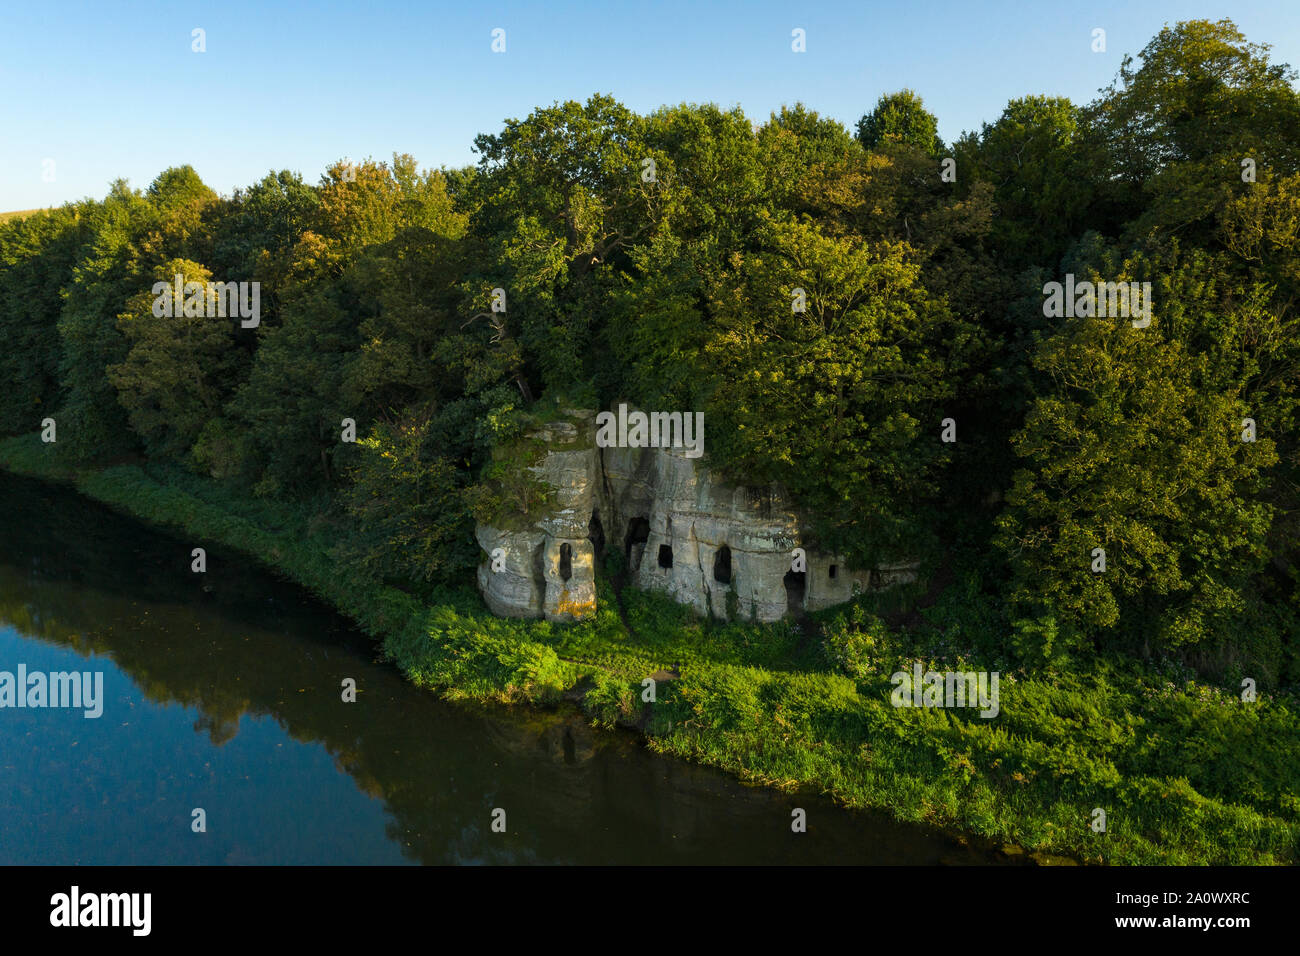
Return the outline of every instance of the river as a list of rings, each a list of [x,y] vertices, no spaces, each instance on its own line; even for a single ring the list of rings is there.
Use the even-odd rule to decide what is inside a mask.
[[[905,864],[998,862],[995,856],[921,827],[897,824],[879,814],[845,810],[814,794],[788,794],[744,785],[721,772],[652,754],[630,733],[595,730],[578,711],[489,708],[448,703],[405,682],[369,638],[308,593],[237,553],[207,544],[207,574],[190,572],[192,542],[124,517],[66,488],[0,473],[0,672],[103,672],[103,715],[88,719],[80,709],[0,708],[0,864],[746,864],[769,863]],[[807,810],[807,833],[791,833],[791,809]],[[342,701],[345,678],[356,681],[356,703]],[[505,833],[491,829],[495,809],[504,810]],[[204,832],[195,832],[195,809],[203,810]]]

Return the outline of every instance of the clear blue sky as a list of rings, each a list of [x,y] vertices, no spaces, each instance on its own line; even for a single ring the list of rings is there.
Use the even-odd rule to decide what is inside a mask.
[[[684,101],[738,105],[760,121],[781,104],[799,101],[852,127],[881,93],[911,86],[938,117],[945,140],[996,118],[1008,99],[1030,93],[1063,95],[1084,103],[1112,79],[1125,52],[1136,55],[1163,24],[1196,18],[1232,18],[1252,42],[1270,43],[1274,59],[1300,66],[1300,0],[1061,2],[1055,0],[786,2],[654,2],[540,0],[532,3],[239,0],[175,2],[0,0],[0,211],[50,206],[85,196],[102,196],[115,176],[144,187],[165,167],[190,162],[210,186],[226,194],[272,170],[290,167],[314,183],[328,162],[410,152],[425,166],[471,164],[473,137],[544,104],[606,91],[639,112]],[[807,53],[791,53],[791,30],[806,30]],[[1107,53],[1091,52],[1091,31],[1107,30]],[[191,29],[205,29],[207,52],[191,52]],[[506,30],[506,53],[491,52],[491,30]],[[45,159],[54,159],[54,182],[42,181]]]

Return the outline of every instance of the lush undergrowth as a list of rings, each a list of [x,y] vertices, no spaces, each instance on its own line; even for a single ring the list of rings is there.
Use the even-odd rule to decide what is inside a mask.
[[[602,577],[599,614],[573,627],[494,618],[471,591],[412,593],[366,582],[335,561],[328,530],[289,506],[254,500],[182,472],[148,471],[132,464],[80,470],[56,464],[53,448],[27,436],[0,442],[0,466],[32,476],[73,481],[83,493],[138,517],[246,552],[323,597],[381,641],[385,652],[413,682],[452,697],[543,703],[578,694],[595,722],[640,725],[653,749],[721,767],[746,779],[779,787],[820,789],[848,806],[884,809],[901,820],[930,824],[991,842],[1090,862],[1243,864],[1296,862],[1300,852],[1300,735],[1294,699],[1263,695],[1253,704],[1195,681],[1172,663],[1162,671],[1109,664],[1082,673],[1001,671],[999,716],[985,721],[970,711],[892,707],[890,675],[918,660],[937,669],[1001,670],[968,614],[962,629],[942,620],[972,583],[957,582],[920,627],[904,633],[880,622],[881,607],[864,604],[820,613],[805,627],[708,623],[661,596],[626,589],[620,596]],[[654,704],[642,703],[643,678],[660,672]],[[1095,807],[1106,813],[1106,833],[1091,830]]]

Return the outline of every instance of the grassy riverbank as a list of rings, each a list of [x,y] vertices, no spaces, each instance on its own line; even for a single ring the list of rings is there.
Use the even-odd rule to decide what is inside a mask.
[[[750,780],[787,789],[820,788],[848,806],[873,808],[1001,845],[1097,863],[1296,863],[1300,845],[1300,731],[1294,698],[1261,697],[1247,705],[1233,693],[1195,683],[1184,673],[1110,664],[1084,672],[1007,672],[999,660],[972,656],[981,642],[947,628],[890,629],[874,616],[883,609],[866,605],[817,614],[807,628],[705,623],[666,599],[630,590],[616,596],[608,579],[601,578],[601,612],[590,622],[568,627],[492,618],[472,590],[437,593],[433,601],[362,581],[334,559],[328,527],[285,506],[252,498],[181,472],[148,470],[130,464],[77,470],[58,463],[55,449],[33,435],[0,441],[0,467],[34,477],[72,482],[81,492],[134,516],[242,551],[314,591],[381,641],[384,651],[414,683],[448,696],[535,704],[578,696],[597,723],[638,726],[653,749],[720,767]],[[889,675],[918,659],[939,669],[1002,670],[999,716],[989,721],[964,711],[891,707]],[[655,704],[641,703],[642,679],[659,674]],[[1094,807],[1106,810],[1106,833],[1091,830]],[[946,613],[942,599],[929,615]]]

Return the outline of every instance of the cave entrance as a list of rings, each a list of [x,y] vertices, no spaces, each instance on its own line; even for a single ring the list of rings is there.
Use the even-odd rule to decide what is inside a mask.
[[[639,516],[631,520],[625,540],[625,553],[626,561],[629,571],[637,571],[641,561],[641,556],[649,536],[650,527],[647,517]]]
[[[595,556],[598,561],[603,559],[606,540],[598,509],[594,509],[589,524],[589,538],[592,543]]]
[[[664,544],[659,546],[658,555],[658,564],[660,568],[669,569],[673,568],[673,555],[671,545]]]
[[[732,569],[731,552],[729,546],[725,544],[715,554],[713,573],[715,581],[724,584],[730,584],[732,579]]]
[[[787,612],[795,617],[803,614],[806,589],[806,572],[789,571],[784,576],[783,581],[787,596]]]
[[[560,545],[559,560],[559,574],[562,581],[568,582],[572,575],[572,555],[571,546],[568,542]]]

